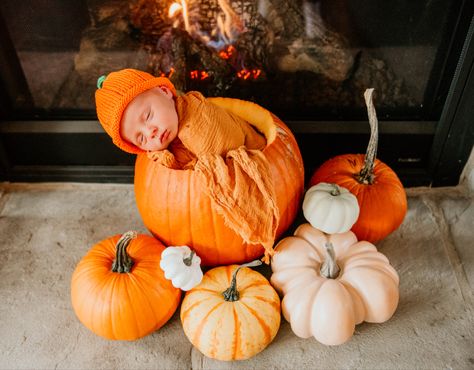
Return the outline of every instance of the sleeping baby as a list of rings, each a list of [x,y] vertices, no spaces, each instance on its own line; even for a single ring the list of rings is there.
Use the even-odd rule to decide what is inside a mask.
[[[249,123],[240,117],[210,102],[199,92],[190,92],[178,96],[172,82],[164,77],[155,77],[145,72],[132,69],[124,69],[99,78],[96,94],[97,114],[100,122],[115,144],[124,151],[134,154],[146,153],[150,159],[164,166],[178,170],[193,170],[200,174],[204,180],[216,211],[224,217],[226,224],[239,234],[246,243],[264,245],[267,259],[271,254],[279,219],[279,214],[268,163],[262,152],[266,145],[266,138]]]

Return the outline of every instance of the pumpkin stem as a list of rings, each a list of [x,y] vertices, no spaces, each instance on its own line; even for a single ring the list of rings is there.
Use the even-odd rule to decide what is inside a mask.
[[[224,300],[227,301],[233,302],[239,300],[239,292],[237,291],[236,282],[236,277],[239,270],[243,267],[253,267],[261,265],[263,263],[259,260],[254,260],[254,261],[244,264],[240,265],[234,272],[232,278],[230,287],[228,288],[222,293],[224,297]]]
[[[334,279],[339,275],[340,271],[340,269],[336,262],[336,259],[334,249],[332,243],[328,242],[327,241],[325,245],[326,249],[326,257],[324,261],[321,266],[320,271],[321,275],[327,278]]]
[[[371,130],[371,134],[365,157],[364,161],[364,165],[362,169],[358,175],[356,175],[356,179],[363,184],[372,184],[374,180],[374,176],[373,171],[376,158],[378,142],[378,121],[372,98],[374,89],[370,88],[365,90],[364,97],[367,108],[369,122]]]
[[[331,183],[330,186],[331,184],[333,188],[330,193],[333,196],[339,196],[341,194],[339,186],[337,184]]]
[[[189,256],[185,258],[183,258],[183,261],[186,266],[191,266],[192,262],[192,260],[195,254],[194,250],[191,250],[191,252]]]
[[[129,231],[124,233],[119,240],[116,245],[116,255],[114,260],[112,264],[112,272],[125,273],[130,272],[134,262],[127,253],[126,249],[131,241],[137,237],[137,232],[133,231]]]

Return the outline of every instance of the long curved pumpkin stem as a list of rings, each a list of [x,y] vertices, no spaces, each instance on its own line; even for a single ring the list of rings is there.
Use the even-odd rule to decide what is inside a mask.
[[[116,245],[116,255],[114,260],[112,264],[112,272],[125,273],[130,272],[134,262],[127,253],[126,249],[131,241],[137,237],[137,232],[133,231],[129,231],[124,233],[119,240]]]
[[[224,300],[227,301],[233,302],[239,300],[240,296],[236,286],[236,278],[237,274],[241,268],[246,267],[253,267],[261,265],[263,263],[259,260],[254,260],[254,261],[244,264],[240,265],[234,272],[232,278],[230,287],[228,288],[222,293],[224,297]]]
[[[377,153],[378,139],[378,121],[375,109],[373,103],[373,95],[374,89],[370,88],[365,90],[364,97],[367,108],[369,122],[371,130],[371,134],[365,157],[364,161],[364,165],[360,173],[356,177],[359,182],[365,184],[372,184],[374,180],[374,176],[373,171]]]

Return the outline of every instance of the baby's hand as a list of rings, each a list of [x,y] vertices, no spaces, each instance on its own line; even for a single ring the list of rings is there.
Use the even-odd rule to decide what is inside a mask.
[[[175,158],[174,154],[165,148],[164,150],[154,151],[148,151],[147,153],[147,157],[152,160],[162,165],[171,169],[179,169],[180,167],[178,163]]]

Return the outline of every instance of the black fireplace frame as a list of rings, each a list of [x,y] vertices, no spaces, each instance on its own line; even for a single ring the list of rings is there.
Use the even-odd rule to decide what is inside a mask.
[[[133,183],[134,157],[122,152],[113,145],[96,120],[81,112],[75,112],[73,121],[67,116],[47,120],[39,113],[22,116],[15,112],[15,106],[28,107],[31,98],[19,61],[0,14],[0,181],[21,182],[34,182],[53,181]],[[418,121],[385,121],[380,118],[380,143],[379,158],[395,169],[405,186],[450,186],[458,184],[460,175],[474,145],[474,6],[472,1],[464,1],[451,43],[447,46],[448,54],[442,69],[443,74],[432,88],[443,107],[439,121],[430,120]],[[281,117],[294,133],[302,152],[307,177],[326,159],[338,154],[357,152],[363,153],[369,134],[367,121],[292,121]],[[444,89],[448,96],[437,93]]]

